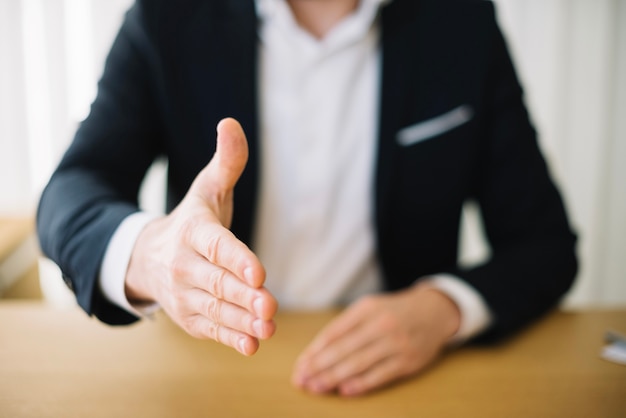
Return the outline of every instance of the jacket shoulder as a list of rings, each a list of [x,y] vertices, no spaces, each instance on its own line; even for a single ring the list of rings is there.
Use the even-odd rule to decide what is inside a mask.
[[[145,30],[151,38],[165,41],[164,37],[175,37],[188,30],[190,25],[194,27],[226,22],[245,16],[249,18],[255,14],[254,0],[137,0],[129,12],[132,16],[131,18]]]

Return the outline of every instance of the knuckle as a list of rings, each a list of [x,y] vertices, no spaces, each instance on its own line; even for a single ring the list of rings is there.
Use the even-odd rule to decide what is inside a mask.
[[[211,321],[200,321],[197,316],[191,316],[183,319],[183,329],[190,335],[195,338],[200,339],[209,339],[213,340],[218,341],[219,328],[220,328],[219,324],[215,323]]]
[[[207,337],[220,343],[219,338],[219,333],[220,325],[212,321],[207,324],[205,332]]]
[[[400,324],[398,319],[395,315],[388,311],[384,311],[379,314],[378,319],[379,326],[382,331],[388,333],[394,333],[398,329]]]
[[[250,311],[254,311],[253,302],[253,297],[249,295],[249,293],[245,287],[241,286],[237,286],[232,292],[233,301],[243,307]]]
[[[197,232],[198,222],[195,216],[188,216],[182,219],[176,229],[176,234],[179,240],[183,242],[191,242],[193,235],[196,230]]]
[[[207,298],[206,315],[210,321],[216,324],[221,323],[221,307],[222,303],[219,299],[212,297]]]
[[[214,296],[219,299],[224,299],[224,284],[226,277],[227,273],[225,269],[220,268],[212,272],[209,277],[209,292]]]
[[[188,263],[186,263],[184,259],[180,255],[176,255],[169,261],[169,270],[173,279],[176,280],[182,277],[186,276],[188,268]]]
[[[217,264],[217,260],[219,255],[222,244],[222,238],[221,234],[214,233],[216,234],[212,234],[207,238],[206,249],[206,256],[209,261],[214,264]]]
[[[227,328],[216,324],[214,334],[214,340],[223,345],[235,348],[238,340],[236,334],[231,331]]]

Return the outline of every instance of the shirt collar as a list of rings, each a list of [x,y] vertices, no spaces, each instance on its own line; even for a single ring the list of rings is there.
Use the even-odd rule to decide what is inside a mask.
[[[285,3],[286,0],[255,0],[256,12],[258,17],[262,20],[268,19],[275,15],[279,3]],[[366,7],[378,9],[394,0],[360,0],[359,8],[362,7]]]
[[[325,38],[320,41],[313,39],[307,32],[300,28],[285,0],[255,0],[257,14],[261,22],[261,28],[275,28],[302,47],[307,46],[315,50],[328,52],[362,39],[368,32],[374,23],[381,7],[393,0],[361,0],[356,10],[339,23]],[[268,41],[264,33],[264,29],[261,29],[260,36],[264,43]]]

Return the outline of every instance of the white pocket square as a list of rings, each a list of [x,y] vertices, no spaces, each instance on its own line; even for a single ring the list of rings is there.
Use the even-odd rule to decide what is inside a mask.
[[[397,134],[396,139],[399,144],[403,146],[409,146],[427,139],[432,138],[455,128],[471,120],[474,114],[472,107],[468,105],[462,105],[454,109],[445,113],[402,129]]]

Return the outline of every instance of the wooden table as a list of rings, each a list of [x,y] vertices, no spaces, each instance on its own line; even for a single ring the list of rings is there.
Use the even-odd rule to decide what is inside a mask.
[[[33,218],[10,218],[0,217],[0,260],[1,260],[9,256],[21,243],[27,239],[29,235],[33,234],[35,229],[35,222]]]
[[[87,317],[78,310],[57,310],[32,302],[1,302],[0,307],[0,417],[191,417],[202,416],[225,417],[490,417],[565,417],[626,418],[626,367],[599,359],[605,329],[626,330],[626,311],[591,311],[576,313],[555,313],[500,346],[486,348],[466,347],[448,354],[437,365],[421,375],[365,397],[350,399],[306,394],[292,387],[289,378],[294,360],[316,331],[332,317],[332,313],[282,313],[277,317],[278,331],[274,338],[264,343],[256,356],[247,358],[213,342],[196,340],[183,333],[164,316],[129,327],[109,327]]]
[[[0,297],[41,298],[41,293],[39,286],[38,277],[37,258],[39,254],[38,244],[35,235],[35,219],[31,216],[23,217],[0,217]]]

